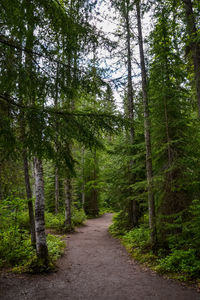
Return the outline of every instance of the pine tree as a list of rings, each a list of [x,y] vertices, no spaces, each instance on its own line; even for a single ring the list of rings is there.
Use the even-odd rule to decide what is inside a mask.
[[[183,171],[189,167],[184,159],[187,155],[189,139],[189,130],[188,123],[190,119],[186,99],[186,91],[183,86],[186,85],[186,77],[184,63],[182,59],[181,48],[177,46],[179,44],[177,31],[179,30],[178,22],[173,19],[173,11],[171,6],[167,6],[163,2],[158,4],[156,16],[157,23],[154,30],[151,35],[152,42],[151,49],[152,59],[150,69],[150,94],[152,114],[153,140],[153,155],[154,161],[155,177],[157,184],[156,195],[159,218],[159,226],[161,226],[160,238],[163,242],[167,233],[178,233],[175,225],[171,232],[166,224],[175,222],[177,216],[187,208],[191,202],[192,195],[188,192],[191,181],[190,173]]]
[[[149,112],[148,96],[147,77],[144,55],[143,44],[143,38],[142,33],[141,20],[140,5],[141,5],[140,1],[136,1],[137,17],[138,34],[138,38],[140,57],[140,62],[142,82],[143,101],[144,107],[144,129],[146,149],[146,170],[147,174],[148,192],[148,196],[149,218],[149,223],[151,238],[151,243],[153,248],[155,248],[156,244],[156,230],[155,207],[155,203],[153,189],[153,175],[152,162],[151,139],[151,134],[150,132],[151,128]]]

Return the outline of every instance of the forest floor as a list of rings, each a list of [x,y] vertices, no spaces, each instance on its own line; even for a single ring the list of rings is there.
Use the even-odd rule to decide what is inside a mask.
[[[58,263],[58,268],[57,272],[42,275],[14,274],[1,274],[0,279],[0,300],[21,300],[25,299],[44,300],[80,300],[159,300],[195,300],[200,299],[200,294],[196,291],[173,281],[162,277],[152,272],[141,267],[134,261],[130,257],[126,250],[120,243],[120,241],[115,239],[109,235],[108,228],[111,223],[112,218],[112,214],[106,214],[99,218],[88,220],[85,225],[77,229],[77,231],[66,238],[67,242],[67,247],[64,254]]]

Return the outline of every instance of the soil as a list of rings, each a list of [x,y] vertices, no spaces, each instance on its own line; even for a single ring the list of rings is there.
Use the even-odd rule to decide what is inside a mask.
[[[58,261],[58,271],[54,273],[42,275],[26,275],[2,274],[0,278],[0,299],[5,300],[21,300],[25,299],[42,300],[69,300],[152,300],[159,300],[200,300],[200,294],[195,290],[179,284],[172,280],[166,279],[148,270],[144,270],[134,261],[130,257],[125,248],[121,245],[119,241],[111,237],[108,232],[108,226],[111,224],[112,214],[105,214],[101,218],[88,220],[86,224],[78,229],[77,231],[66,238],[67,242],[67,246],[64,256]]]

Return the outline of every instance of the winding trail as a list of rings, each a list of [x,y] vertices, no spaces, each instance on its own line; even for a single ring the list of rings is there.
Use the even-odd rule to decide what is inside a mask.
[[[77,232],[68,236],[67,241],[68,246],[63,257],[60,260],[58,264],[59,268],[58,272],[45,275],[5,275],[0,277],[0,299],[5,300],[21,300],[25,299],[42,300],[126,300],[200,300],[200,294],[194,290],[180,285],[171,280],[165,279],[149,271],[144,270],[130,258],[123,246],[116,240],[109,235],[107,230],[112,218],[112,214],[106,214],[100,218],[88,220],[86,224],[77,230]]]

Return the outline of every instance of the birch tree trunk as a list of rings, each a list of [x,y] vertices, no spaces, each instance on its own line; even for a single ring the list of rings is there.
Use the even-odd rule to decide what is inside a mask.
[[[191,0],[183,0],[183,2],[185,6],[185,11],[187,28],[188,34],[190,38],[190,50],[192,54],[192,57],[194,68],[195,82],[197,99],[198,111],[198,115],[200,119],[200,43],[197,39],[197,31],[195,17],[193,10],[193,5]]]
[[[140,0],[136,1],[137,18],[138,34],[138,38],[140,57],[140,62],[142,81],[143,102],[144,110],[144,129],[145,133],[146,155],[146,170],[147,174],[148,192],[148,198],[149,216],[149,220],[150,234],[151,242],[153,249],[156,245],[157,238],[156,229],[156,223],[155,208],[153,188],[153,178],[152,161],[151,154],[152,156],[151,149],[150,121],[149,112],[148,98],[147,87],[147,78],[145,64],[144,56],[143,41],[141,21],[140,4]]]
[[[65,226],[67,230],[71,230],[72,229],[71,212],[72,195],[71,192],[71,180],[70,178],[66,178],[64,182],[65,201]]]
[[[43,174],[43,170],[42,161],[36,157],[35,157],[34,161],[35,175],[36,194],[35,211],[35,219],[36,239],[36,249],[38,258],[41,259],[42,263],[47,266],[48,264],[48,250],[46,240],[45,230],[44,209],[45,208],[44,201],[44,187]]]

